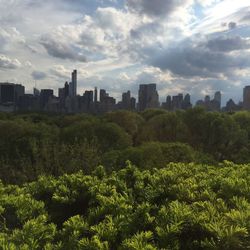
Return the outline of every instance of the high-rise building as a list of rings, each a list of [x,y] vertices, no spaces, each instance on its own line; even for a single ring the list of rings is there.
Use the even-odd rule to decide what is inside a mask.
[[[93,104],[93,95],[94,95],[93,91],[85,91],[84,95],[82,96],[84,96],[85,102],[87,105],[88,107],[92,102]]]
[[[230,112],[238,111],[240,110],[240,106],[236,104],[235,103],[231,98],[226,104],[226,107],[224,109],[225,111]]]
[[[74,70],[72,73],[72,77],[71,86],[72,90],[71,92],[73,97],[75,97],[77,94],[77,70]]]
[[[214,111],[220,111],[221,109],[221,92],[219,91],[217,91],[214,96],[214,98],[211,102],[211,110]]]
[[[183,94],[178,94],[177,96],[173,96],[172,101],[172,106],[173,110],[183,109],[182,108],[183,98]]]
[[[42,89],[40,93],[40,108],[42,109],[46,108],[45,107],[48,103],[49,99],[53,97],[53,90],[51,89]]]
[[[65,98],[69,96],[69,86],[68,82],[65,82],[64,89],[64,96]]]
[[[130,103],[131,110],[135,110],[136,108],[136,98],[132,97],[131,96]]]
[[[210,102],[210,96],[208,95],[206,95],[204,99],[204,102],[207,104],[211,103]]]
[[[220,103],[221,103],[221,92],[219,91],[217,91],[214,96],[214,100]]]
[[[182,106],[183,109],[185,110],[191,108],[192,108],[191,99],[191,98],[190,94],[186,94],[183,101]]]
[[[15,86],[14,84],[6,83],[1,83],[0,86],[0,103],[14,103],[15,99]]]
[[[243,108],[246,110],[250,110],[250,86],[246,86],[243,91]]]
[[[19,100],[19,98],[25,94],[25,87],[20,84],[15,84],[15,102],[16,104]]]
[[[96,104],[98,100],[98,92],[97,87],[95,87],[94,94],[94,103]]]
[[[158,108],[159,106],[159,97],[158,93],[156,89],[156,84],[142,84],[141,86],[140,84],[138,96],[139,98],[139,103],[138,105],[139,111],[142,111],[148,108]]]
[[[40,92],[37,88],[33,88],[33,95],[37,97],[41,96],[40,95]]]
[[[163,108],[168,110],[169,111],[173,110],[172,109],[172,98],[169,94],[166,98],[166,102],[162,103],[162,106]]]
[[[18,102],[20,97],[24,95],[25,91],[25,87],[20,84],[8,83],[0,83],[0,103],[4,104],[7,103],[13,103],[13,105],[16,105]]]
[[[101,103],[105,102],[105,99],[107,96],[106,90],[102,89],[100,89],[100,101]]]
[[[131,93],[132,92],[128,91],[122,94],[122,108],[125,109],[131,109]]]

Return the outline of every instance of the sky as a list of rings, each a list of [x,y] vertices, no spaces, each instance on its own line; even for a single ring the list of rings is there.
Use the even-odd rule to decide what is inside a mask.
[[[223,102],[231,98],[238,102],[242,99],[243,87],[250,84],[250,0],[92,0],[0,0],[0,82],[6,81],[23,84],[26,88],[26,92],[32,92],[33,87],[42,88],[53,88],[57,95],[57,89],[63,86],[64,82],[70,80],[72,69],[78,69],[78,94],[95,87],[104,88],[113,96],[120,100],[121,93],[130,90],[136,98],[139,84],[156,83],[162,101],[169,95],[175,95],[179,93],[190,93],[193,102],[207,95],[213,96],[214,92],[221,91],[223,96]]]

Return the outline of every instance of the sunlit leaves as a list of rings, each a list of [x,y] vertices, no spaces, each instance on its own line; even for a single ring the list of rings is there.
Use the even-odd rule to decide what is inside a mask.
[[[249,190],[250,182],[249,173],[250,165],[237,165],[227,161],[217,166],[213,166],[194,164],[172,163],[161,169],[145,170],[140,170],[129,162],[124,169],[107,174],[101,166],[90,175],[86,175],[82,172],[70,175],[66,174],[58,178],[42,176],[34,183],[24,185],[24,187],[0,185],[0,249],[45,249],[49,250],[84,249],[102,250],[114,249],[123,250],[188,249],[248,249],[250,242],[250,203]]]

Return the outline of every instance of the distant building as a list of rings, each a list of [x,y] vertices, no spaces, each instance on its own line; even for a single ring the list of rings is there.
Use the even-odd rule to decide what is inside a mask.
[[[122,101],[118,104],[118,108],[120,109],[131,110],[135,110],[136,108],[136,99],[133,97],[131,97],[131,93],[132,92],[128,91],[122,94]]]
[[[39,103],[39,96],[37,96],[33,94],[25,94],[19,98],[18,106],[18,110],[25,111],[38,111],[40,110]]]
[[[9,111],[13,111],[18,109],[18,105],[20,98],[20,97],[24,96],[25,92],[25,87],[19,84],[9,83],[0,83],[0,105],[2,106],[0,110],[4,111],[5,110]]]
[[[177,96],[173,96],[172,101],[172,108],[175,112],[175,110],[179,110],[182,109],[183,99],[183,94],[178,94]]]
[[[174,97],[168,96],[167,95],[166,102],[162,103],[162,107],[167,110],[169,111],[173,111],[183,109],[185,110],[192,107],[191,100],[191,98],[189,94],[186,94],[184,98],[183,99],[183,94],[179,94],[176,96],[172,96]]]
[[[39,97],[40,96],[40,92],[37,88],[33,88],[33,94],[34,96],[38,96]]]
[[[191,99],[191,98],[190,94],[186,94],[183,101],[182,105],[182,109],[186,110],[190,108],[192,108]]]
[[[72,73],[72,90],[73,96],[74,98],[77,94],[77,70],[74,70]]]
[[[15,97],[15,85],[13,84],[4,84],[4,83],[0,85],[0,100],[1,104],[8,103],[14,103]]]
[[[93,100],[94,98],[94,92],[92,91],[85,91],[85,92],[82,98],[81,99],[81,111],[84,112],[89,113],[93,112],[94,104]]]
[[[209,106],[210,104],[210,96],[208,95],[206,95],[204,99],[204,101],[205,105]]]
[[[164,102],[162,103],[162,107],[167,110],[170,111],[172,110],[172,98],[169,94],[166,98],[166,102]]]
[[[96,104],[98,101],[98,92],[97,87],[95,87],[94,94],[94,103]]]
[[[219,91],[215,93],[214,97],[215,98],[211,100],[210,96],[209,95],[205,96],[204,101],[203,100],[199,100],[196,102],[196,106],[200,106],[205,108],[208,111],[220,111],[221,109],[221,94]]]
[[[142,111],[149,108],[158,108],[159,106],[159,97],[158,93],[156,89],[156,84],[143,84],[139,86],[139,95],[138,93],[139,100],[138,107],[139,111]]]
[[[69,86],[68,82],[65,82],[64,89],[64,96],[65,98],[69,96]]]
[[[240,110],[241,108],[239,105],[235,104],[235,103],[231,98],[226,104],[226,108],[225,106],[224,111],[228,112],[232,112]]]
[[[136,98],[132,97],[131,98],[130,100],[131,110],[136,110]]]
[[[127,92],[122,94],[122,109],[127,109],[128,111],[131,107],[131,93],[132,92],[128,91]]]
[[[104,103],[106,98],[107,96],[108,98],[107,92],[106,94],[106,90],[102,89],[100,89],[100,103]]]
[[[214,98],[211,102],[211,110],[214,111],[220,111],[221,109],[221,92],[219,91],[217,91],[214,96]]]
[[[99,113],[103,113],[112,111],[116,110],[116,99],[110,96],[109,95],[104,89],[100,89],[100,101],[96,107],[96,112]]]
[[[243,91],[243,108],[246,110],[250,110],[250,86],[246,86]]]
[[[205,102],[203,100],[199,100],[196,102],[196,106],[203,107],[205,108]]]
[[[53,90],[51,89],[42,89],[40,93],[40,106],[41,110],[44,110],[49,101],[49,99],[53,97]]]

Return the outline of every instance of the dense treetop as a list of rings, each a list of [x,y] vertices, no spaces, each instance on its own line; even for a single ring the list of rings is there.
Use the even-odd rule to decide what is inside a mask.
[[[250,163],[250,113],[245,111],[231,114],[225,113],[207,112],[200,108],[195,108],[186,111],[168,112],[164,110],[149,110],[139,113],[135,113],[127,111],[119,111],[106,114],[102,116],[93,116],[85,114],[69,115],[55,115],[34,113],[18,114],[10,114],[0,113],[0,178],[5,183],[21,183],[34,180],[41,174],[50,174],[56,176],[81,170],[85,173],[89,173],[99,165],[104,165],[108,172],[124,167],[127,160],[140,167],[147,168],[158,167],[170,162],[190,162],[215,164],[227,160],[237,163]]]
[[[250,248],[250,165],[235,165],[229,162],[225,162],[216,166],[212,166],[197,164],[172,163],[161,169],[141,170],[129,164],[121,170],[107,174],[103,167],[99,167],[88,176],[81,172],[70,175],[64,175],[58,178],[50,177],[41,177],[35,182],[26,184],[21,187],[0,184],[0,249],[84,249],[88,250],[113,249],[135,250],[172,249],[218,249],[230,250],[239,249],[245,250]]]

